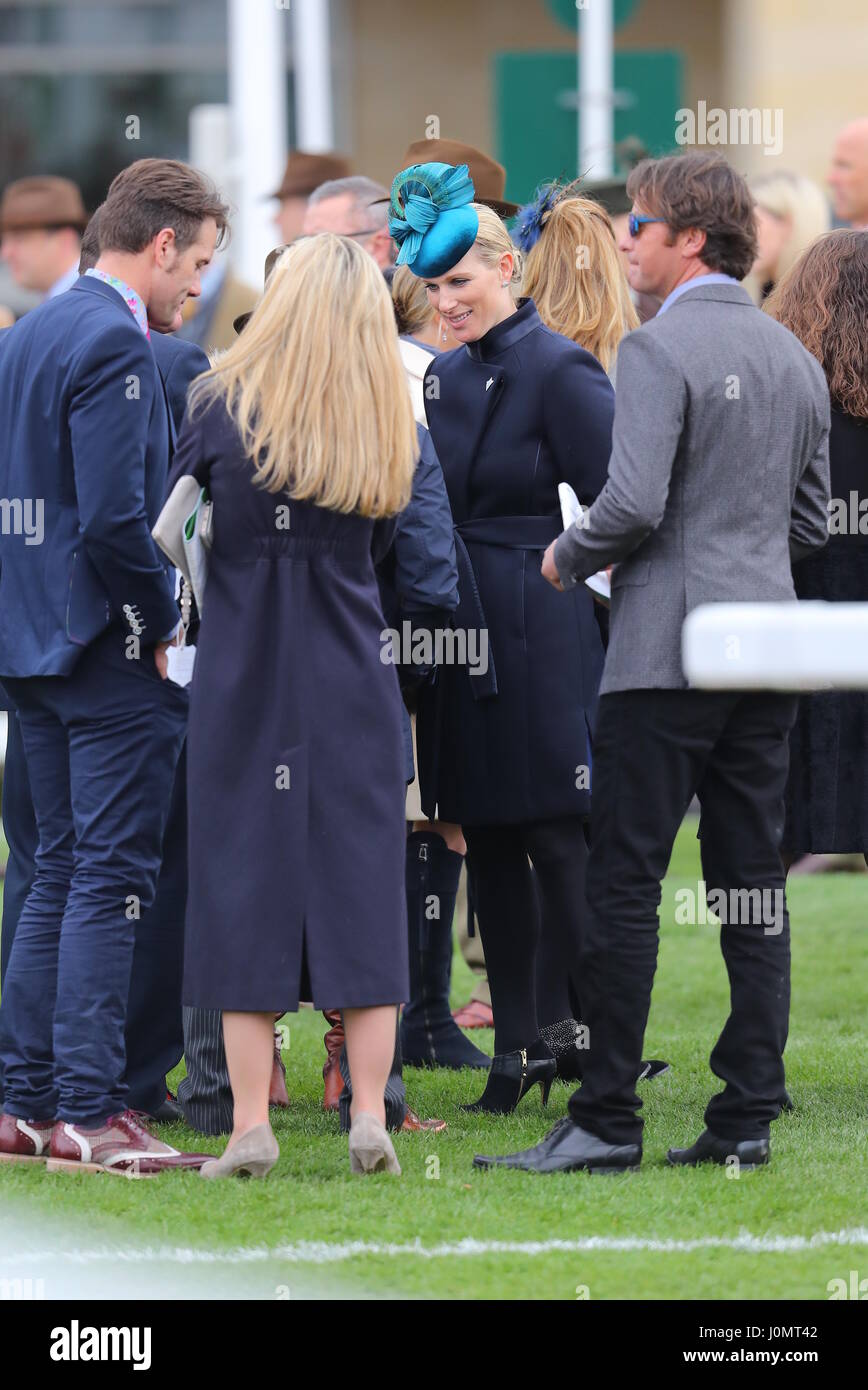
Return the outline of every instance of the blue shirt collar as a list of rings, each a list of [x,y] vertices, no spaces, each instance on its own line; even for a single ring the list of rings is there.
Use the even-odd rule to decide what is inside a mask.
[[[740,282],[734,278],[719,272],[712,272],[694,278],[675,287],[663,301],[657,312],[657,317],[664,312],[683,294],[694,288],[704,287],[713,284],[724,284],[738,286]]]

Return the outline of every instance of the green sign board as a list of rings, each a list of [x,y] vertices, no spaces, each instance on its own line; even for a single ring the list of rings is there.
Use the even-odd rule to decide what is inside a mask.
[[[589,7],[595,0],[568,0],[546,0],[547,6],[554,18],[571,29],[575,30],[580,10]],[[630,19],[642,0],[614,0],[613,13],[613,21],[615,29],[619,27]]]
[[[495,56],[495,82],[497,156],[507,169],[506,198],[519,202],[529,201],[540,182],[554,178],[572,179],[580,173],[594,178],[595,170],[578,170],[577,55],[562,51],[501,53]],[[635,136],[652,156],[675,152],[676,111],[682,106],[683,58],[676,50],[619,51],[614,54],[614,84],[616,95],[614,144]]]

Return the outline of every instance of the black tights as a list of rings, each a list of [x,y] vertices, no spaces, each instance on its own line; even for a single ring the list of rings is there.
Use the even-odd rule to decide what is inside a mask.
[[[495,1026],[495,1052],[499,1054],[530,1045],[539,1035],[539,1028],[570,1016],[569,981],[577,981],[581,923],[584,915],[587,848],[582,820],[572,817],[516,825],[464,826],[468,869],[490,985]]]

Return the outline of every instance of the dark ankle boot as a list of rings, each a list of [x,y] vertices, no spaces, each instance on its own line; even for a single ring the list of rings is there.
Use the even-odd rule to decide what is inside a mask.
[[[452,1018],[449,1000],[452,954],[452,925],[462,856],[450,850],[440,834],[414,831],[407,839],[406,869],[411,997],[401,1016],[401,1040],[404,1059],[408,1065],[459,1069],[463,1067],[489,1068],[491,1059],[468,1040]]]
[[[483,1095],[474,1103],[459,1107],[468,1112],[484,1112],[498,1114],[512,1113],[522,1098],[535,1084],[540,1083],[543,1107],[547,1104],[549,1092],[557,1070],[556,1061],[546,1043],[541,1038],[528,1048],[494,1056]]]

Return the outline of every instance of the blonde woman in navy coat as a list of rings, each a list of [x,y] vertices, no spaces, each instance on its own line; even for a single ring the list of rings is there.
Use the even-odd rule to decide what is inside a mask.
[[[538,1018],[535,1000],[535,960],[540,929],[558,934],[560,955],[576,977],[584,896],[585,820],[590,810],[591,728],[604,654],[590,590],[582,586],[571,592],[568,613],[540,574],[541,555],[562,528],[557,485],[567,481],[587,506],[605,484],[614,409],[614,393],[602,367],[592,355],[542,325],[531,300],[515,302],[512,287],[520,277],[520,258],[501,219],[473,198],[466,166],[423,165],[402,172],[393,183],[391,232],[401,246],[399,257],[424,281],[433,307],[465,346],[434,358],[424,382],[427,417],[452,504],[459,572],[457,628],[488,635],[487,663],[440,666],[435,708],[426,708],[419,724],[421,782],[425,814],[462,824],[477,916],[489,971],[495,1027],[495,1057],[484,1094],[472,1108],[508,1113],[537,1081],[545,1100],[556,1070],[554,1050],[539,1030],[560,1020]],[[560,1022],[568,1012],[565,976]],[[537,894],[528,858],[536,869]]]
[[[385,1126],[384,1091],[393,1059],[398,1004],[408,998],[402,706],[395,667],[381,662],[382,608],[374,568],[393,538],[395,516],[408,502],[419,446],[386,284],[375,262],[351,238],[327,234],[301,239],[283,253],[241,338],[194,387],[172,475],[194,474],[213,500],[214,534],[191,693],[188,742],[189,890],[185,947],[185,1004],[223,1011],[224,1042],[234,1101],[234,1128],[223,1157],[202,1167],[203,1178],[269,1171],[278,1154],[267,1116],[275,1014],[310,998],[319,1009],[342,1009],[353,1092],[349,1146],[353,1171],[400,1170]]]

